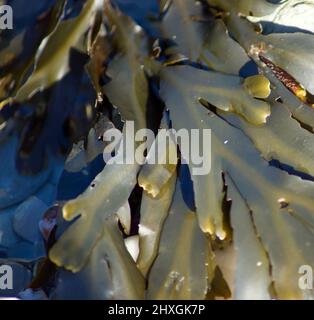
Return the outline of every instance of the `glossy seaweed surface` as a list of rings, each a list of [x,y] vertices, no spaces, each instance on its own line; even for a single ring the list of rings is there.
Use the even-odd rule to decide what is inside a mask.
[[[303,278],[301,272],[314,270],[314,18],[313,0],[144,0],[0,0],[0,5],[10,5],[13,13],[13,28],[0,30],[0,264],[13,268],[14,288],[0,289],[0,297],[29,299],[314,299],[313,284]],[[194,166],[186,160],[183,148],[177,141],[170,141],[168,149],[160,155],[166,162],[150,164],[151,150],[145,153],[146,161],[125,164],[113,163],[102,155],[109,142],[104,137],[108,129],[123,131],[122,144],[129,134],[126,123],[132,121],[135,130],[151,129],[155,143],[166,142],[157,134],[159,129],[190,130],[211,130],[211,137],[204,142],[204,149],[210,148],[210,171],[202,175],[195,174]],[[119,159],[120,150],[112,156]]]

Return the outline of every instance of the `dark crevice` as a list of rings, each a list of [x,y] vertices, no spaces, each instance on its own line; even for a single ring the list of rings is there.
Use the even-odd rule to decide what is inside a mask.
[[[231,242],[233,238],[233,229],[231,223],[231,211],[232,201],[228,199],[228,187],[226,183],[225,177],[225,173],[222,173],[223,187],[223,191],[224,197],[222,202],[223,222],[223,228],[225,232],[226,230],[227,237],[223,240],[226,242]]]
[[[218,265],[215,269],[214,277],[210,285],[210,287],[206,297],[207,300],[215,300],[216,297],[222,297],[225,299],[230,299],[232,295],[231,291],[226,280],[225,279],[221,270]]]
[[[161,99],[159,95],[159,79],[157,78],[150,78],[148,79],[149,89],[149,98],[147,104],[146,119],[147,123],[147,127],[153,131],[155,135],[157,135],[163,115],[165,109],[165,105],[163,101]]]
[[[295,169],[291,166],[280,162],[279,160],[273,159],[269,161],[269,165],[277,168],[284,171],[290,175],[296,176],[301,178],[301,179],[310,181],[314,181],[314,177],[306,173],[299,171]]]
[[[131,214],[131,223],[130,234],[129,236],[137,235],[138,233],[139,226],[140,220],[140,210],[142,198],[143,190],[139,185],[136,185],[129,198],[129,202]]]
[[[252,141],[243,131],[242,129],[236,126],[225,118],[224,115],[225,114],[231,114],[230,112],[226,112],[219,109],[215,106],[209,102],[201,98],[200,97],[199,102],[200,104],[207,109],[212,113],[216,115],[217,117],[225,122],[230,126],[236,129],[241,131],[244,135]],[[236,115],[239,116],[241,115]]]
[[[276,98],[275,101],[282,104],[283,102],[282,98],[280,96]]]
[[[260,23],[262,27],[262,34],[266,36],[270,34],[292,33],[301,33],[313,35],[313,32],[310,31],[305,29],[300,28],[293,26],[288,26],[272,22],[268,21],[260,21]]]
[[[303,128],[305,130],[306,130],[312,134],[314,133],[314,128],[311,126],[303,122],[295,117],[296,116],[291,115],[291,118],[298,122],[302,129]]]
[[[185,203],[190,210],[195,212],[196,210],[195,200],[194,187],[189,168],[187,164],[180,164],[179,162],[178,169],[178,175],[180,179],[181,192],[182,192],[183,199]]]

